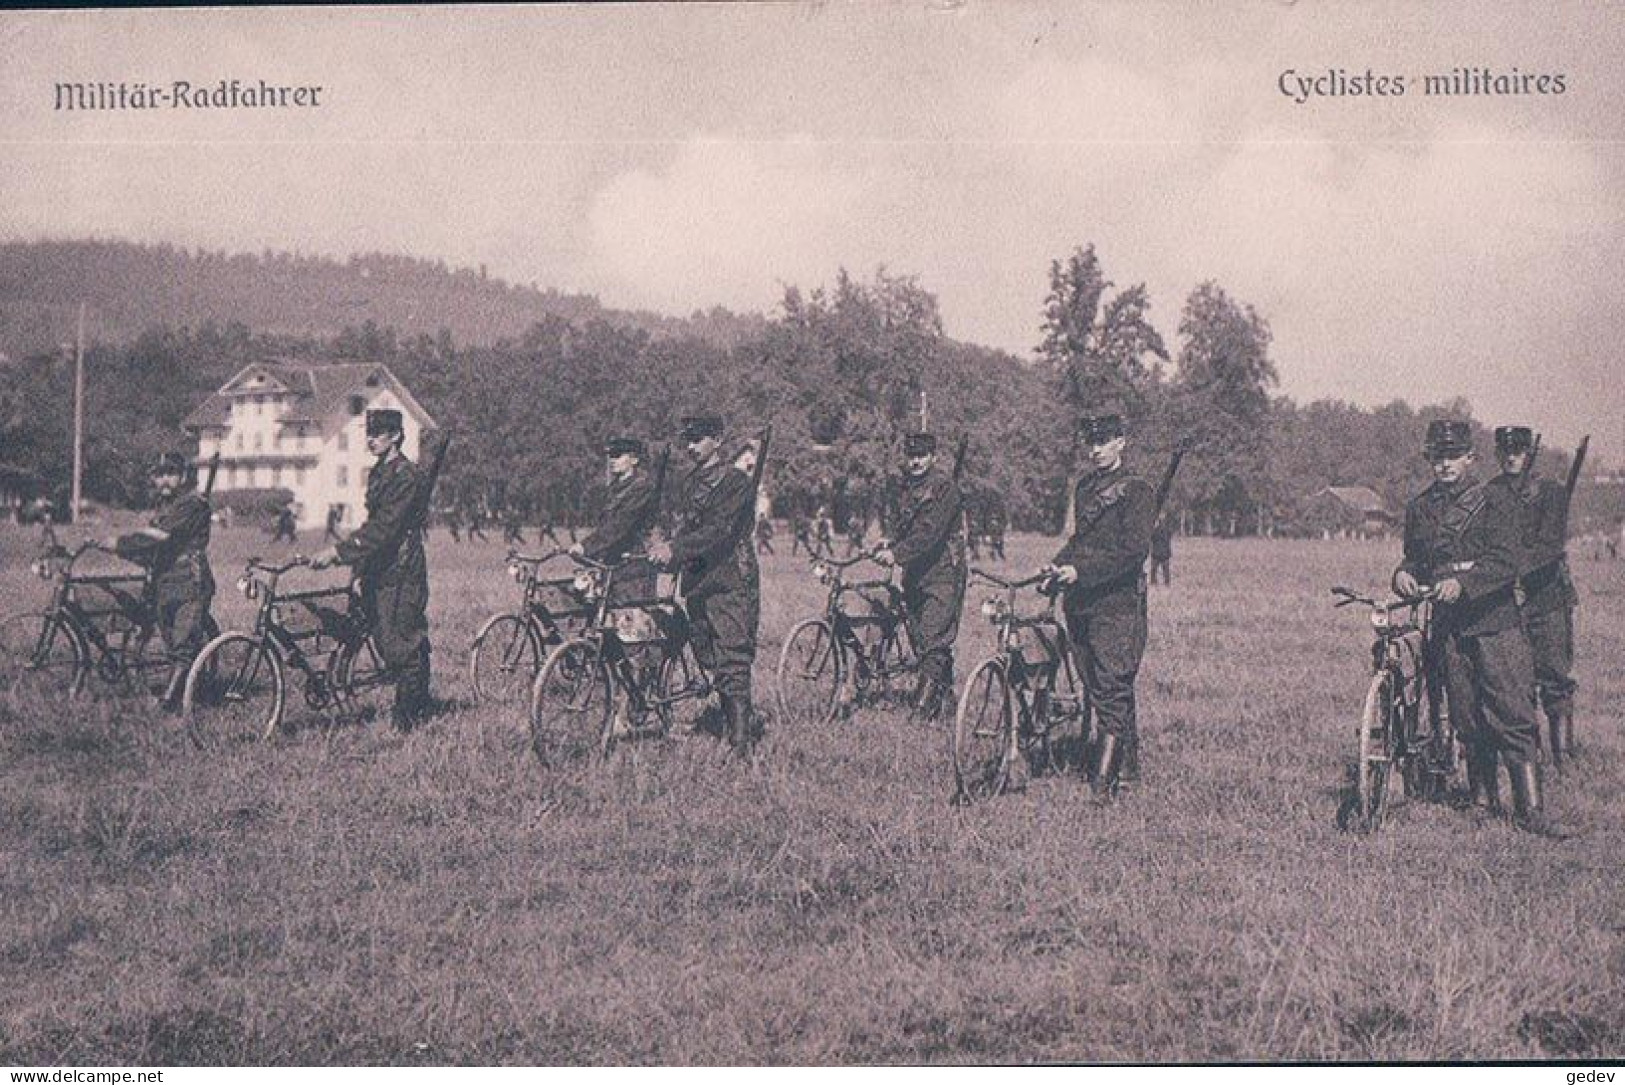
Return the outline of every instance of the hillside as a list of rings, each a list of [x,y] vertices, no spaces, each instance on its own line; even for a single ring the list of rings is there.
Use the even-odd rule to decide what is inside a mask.
[[[235,254],[106,240],[68,240],[0,243],[0,351],[17,358],[73,339],[78,302],[89,306],[92,338],[105,342],[128,343],[147,327],[237,323],[270,335],[320,339],[371,322],[409,337],[448,329],[459,343],[490,343],[517,336],[550,316],[581,324],[595,319],[661,336],[696,335],[728,349],[761,328],[761,316],[739,316],[719,308],[685,319],[605,308],[595,297],[509,283],[478,269],[451,269],[442,261],[383,254],[358,255],[344,261],[289,253]]]

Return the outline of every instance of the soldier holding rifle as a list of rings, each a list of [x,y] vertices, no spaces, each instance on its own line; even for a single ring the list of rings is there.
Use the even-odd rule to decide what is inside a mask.
[[[211,463],[208,482],[202,494],[189,488],[195,474],[186,456],[165,451],[152,466],[151,477],[159,502],[146,528],[107,540],[104,547],[149,571],[158,628],[167,652],[169,667],[160,701],[166,710],[177,706],[190,664],[211,634],[210,612],[215,584],[207,554],[211,531],[212,510],[209,498],[219,457]]]
[[[401,450],[404,437],[401,412],[393,409],[369,409],[364,417],[367,449],[377,460],[367,480],[365,499],[366,521],[351,534],[312,557],[312,567],[320,569],[341,563],[352,568],[361,581],[363,608],[378,654],[395,678],[396,687],[391,720],[400,731],[409,731],[422,721],[430,710],[430,644],[427,628],[428,581],[423,532],[429,496],[444,448],[441,443],[433,468],[426,471],[410,461]]]
[[[1436,481],[1406,507],[1403,560],[1393,576],[1392,587],[1402,597],[1413,598],[1431,586],[1437,602],[1432,626],[1440,647],[1434,667],[1442,668],[1451,718],[1466,748],[1473,805],[1483,813],[1499,812],[1498,765],[1504,760],[1512,782],[1515,825],[1538,835],[1563,835],[1545,815],[1538,753],[1539,735],[1533,704],[1534,673],[1529,643],[1523,631],[1514,594],[1519,571],[1523,514],[1515,495],[1505,486],[1483,484],[1473,478],[1474,451],[1470,424],[1466,420],[1438,419],[1429,422],[1423,448]]]
[[[756,494],[767,449],[749,449],[749,472],[723,454],[723,423],[719,416],[707,414],[684,418],[679,436],[694,467],[679,494],[674,535],[669,542],[656,542],[650,546],[650,557],[658,566],[675,572],[690,620],[696,658],[710,673],[721,700],[728,743],[740,754],[747,754],[763,731],[752,702],[752,677],[760,612],[759,570],[752,540]]]
[[[1126,430],[1120,414],[1102,413],[1081,419],[1080,434],[1094,470],[1078,482],[1074,497],[1075,520],[1073,533],[1049,566],[1064,586],[1063,608],[1077,669],[1093,706],[1100,737],[1085,766],[1096,802],[1108,802],[1119,783],[1139,780],[1139,743],[1134,686],[1147,641],[1146,587],[1143,570],[1160,501],[1147,482],[1125,469]],[[1177,456],[1162,489],[1165,493],[1177,461]]]
[[[1523,568],[1520,579],[1522,620],[1532,649],[1537,693],[1549,725],[1549,741],[1553,763],[1560,765],[1565,753],[1573,755],[1573,696],[1576,686],[1571,674],[1573,662],[1573,613],[1578,601],[1566,560],[1567,528],[1570,490],[1556,481],[1533,473],[1539,443],[1528,426],[1501,426],[1494,433],[1496,452],[1502,474],[1490,483],[1510,490],[1524,511]],[[1583,445],[1572,474],[1576,478],[1584,454]]]

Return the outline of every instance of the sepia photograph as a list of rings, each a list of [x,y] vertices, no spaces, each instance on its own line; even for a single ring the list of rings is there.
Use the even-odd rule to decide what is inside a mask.
[[[1330,0],[787,0],[783,2],[47,9],[0,17],[0,1064],[65,1075],[100,1067],[1212,1067],[1283,1064],[1577,1068],[1625,1060],[1625,304],[1625,18],[1607,2]]]

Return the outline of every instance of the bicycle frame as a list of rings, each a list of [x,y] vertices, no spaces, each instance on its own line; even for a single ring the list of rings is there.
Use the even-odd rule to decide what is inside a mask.
[[[591,617],[581,638],[591,643],[612,674],[616,687],[627,696],[633,718],[641,719],[654,712],[658,721],[660,712],[682,702],[707,697],[713,688],[706,669],[694,660],[694,673],[688,673],[684,650],[689,643],[687,612],[676,597],[658,597],[611,602],[615,575],[641,555],[634,555],[619,563],[606,564],[577,555],[569,555],[586,573],[585,581],[578,577],[575,584],[591,607]],[[614,618],[620,612],[670,610],[680,623],[674,626],[653,618],[660,628],[659,640],[629,644],[622,637]],[[647,671],[641,679],[632,659],[634,652],[656,647],[660,653],[656,675],[670,664],[686,668],[680,688],[650,688]],[[640,730],[659,730],[665,725],[658,724]]]
[[[1022,616],[1015,605],[1018,592],[1028,588],[1044,589],[1054,581],[1052,574],[1044,573],[1013,582],[974,567],[970,570],[971,578],[1001,589],[1002,594],[983,602],[980,612],[997,626],[997,654],[1003,658],[1011,690],[1015,694],[1019,712],[1017,733],[1041,737],[1065,719],[1085,717],[1089,707],[1084,687],[1076,673],[1065,623],[1058,615],[1060,592],[1048,592],[1048,603],[1043,613]],[[1030,662],[1023,650],[1023,632],[1030,632],[1046,656],[1040,665]],[[1065,685],[1079,692],[1076,698],[1052,699],[1059,676],[1065,674]]]
[[[282,661],[296,668],[305,678],[305,699],[312,709],[326,708],[338,695],[332,672],[343,651],[366,640],[366,628],[354,619],[360,605],[353,580],[343,588],[327,588],[288,592],[279,591],[280,578],[291,570],[308,566],[308,559],[297,557],[280,565],[267,565],[252,557],[237,584],[249,599],[258,603],[252,635],[276,652]],[[280,609],[292,605],[305,606],[319,619],[314,629],[296,633],[281,620]],[[306,642],[318,642],[325,634],[335,642],[321,667],[313,663],[302,646]],[[342,599],[346,602],[343,614],[334,614],[319,607],[322,601]]]
[[[34,562],[35,575],[54,582],[51,600],[46,609],[48,619],[42,626],[34,660],[41,660],[49,653],[49,640],[58,629],[74,639],[84,672],[93,671],[105,680],[113,683],[129,677],[132,671],[155,668],[168,663],[142,664],[140,656],[156,632],[157,614],[152,602],[152,582],[149,574],[110,574],[74,575],[73,568],[80,558],[91,551],[108,552],[104,546],[87,540],[72,550],[54,550]],[[110,605],[90,606],[80,596],[81,590],[94,589],[107,597]],[[116,641],[108,635],[115,620],[125,623]]]
[[[910,642],[908,654],[895,653],[898,663],[889,665],[887,647],[896,643],[898,630],[906,630],[907,608],[902,592],[895,582],[895,567],[884,578],[846,581],[847,570],[865,561],[875,561],[875,552],[866,550],[846,559],[813,559],[810,563],[816,577],[828,587],[823,616],[835,641],[852,663],[851,672],[860,691],[870,681],[887,679],[916,672],[918,665]],[[854,595],[867,604],[869,613],[861,617],[850,615],[841,606],[842,599]],[[873,629],[877,634],[867,646],[860,632]],[[867,592],[884,592],[883,604]]]
[[[528,555],[511,548],[506,556],[509,575],[520,584],[522,595],[520,606],[513,616],[521,618],[534,634],[539,646],[555,645],[566,639],[566,633],[560,622],[576,618],[587,618],[593,614],[592,606],[585,604],[564,610],[555,610],[545,603],[543,597],[547,591],[568,591],[574,582],[574,577],[546,578],[541,576],[541,566],[559,557],[567,556],[567,551],[556,548],[544,554]]]

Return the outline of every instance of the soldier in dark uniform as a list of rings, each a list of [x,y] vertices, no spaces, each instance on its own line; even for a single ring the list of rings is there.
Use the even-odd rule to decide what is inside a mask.
[[[446,508],[443,514],[443,521],[454,542],[462,542],[462,525],[460,509],[455,504]]]
[[[1517,496],[1507,484],[1483,484],[1473,478],[1474,455],[1469,422],[1439,418],[1428,424],[1424,447],[1436,481],[1406,506],[1403,561],[1394,574],[1392,586],[1401,597],[1413,597],[1429,585],[1437,592],[1433,628],[1438,652],[1431,665],[1443,671],[1451,719],[1466,748],[1473,805],[1483,811],[1498,810],[1498,762],[1505,761],[1512,781],[1515,825],[1543,835],[1558,835],[1544,812],[1538,752],[1539,734],[1534,712],[1534,674],[1532,657],[1514,599],[1524,515]]]
[[[468,516],[466,534],[467,540],[471,542],[476,538],[482,541],[489,541],[484,529],[488,519],[488,514],[483,501],[473,503]]]
[[[722,421],[715,414],[684,418],[680,436],[695,467],[685,481],[678,502],[674,535],[669,543],[657,542],[649,550],[657,565],[675,571],[690,619],[696,657],[709,672],[721,699],[728,741],[738,752],[747,753],[762,731],[752,703],[752,671],[756,650],[760,608],[759,571],[751,536],[755,497],[752,477],[722,454]]]
[[[941,717],[946,699],[951,698],[954,680],[953,654],[964,597],[967,573],[961,491],[951,472],[937,463],[937,438],[929,433],[913,433],[904,438],[904,485],[895,526],[895,537],[884,541],[876,556],[882,563],[900,565],[911,639],[919,658],[919,678],[914,697],[914,710],[921,719],[933,720]]]
[[[756,516],[755,537],[759,554],[768,555],[775,553],[772,543],[774,528],[770,518],[765,512]]]
[[[629,437],[611,437],[603,445],[608,462],[608,498],[600,524],[594,532],[569,548],[571,553],[604,564],[627,563],[614,574],[610,603],[651,599],[656,595],[657,570],[647,559],[648,540],[659,512],[659,500],[654,481],[644,464],[647,449],[641,440]]]
[[[279,510],[275,522],[273,536],[271,540],[273,544],[282,541],[297,543],[295,519],[290,505],[283,505]]]
[[[1171,586],[1172,525],[1168,518],[1164,516],[1158,518],[1152,529],[1150,544],[1150,573],[1149,580],[1152,585],[1156,584],[1160,573],[1164,586]]]
[[[815,517],[815,548],[813,552],[814,556],[821,556],[834,557],[833,535],[834,531],[833,523],[828,506],[820,506]]]
[[[1007,514],[1003,499],[998,493],[990,494],[986,514],[986,535],[991,554],[1001,560],[1005,560],[1005,539],[1007,527]]]
[[[502,522],[504,533],[504,543],[511,544],[524,545],[523,520],[518,505],[509,504],[504,507],[502,518]]]
[[[1083,418],[1079,433],[1088,448],[1093,472],[1079,481],[1074,494],[1074,532],[1050,565],[1064,586],[1063,609],[1076,665],[1101,733],[1091,759],[1084,760],[1096,801],[1107,802],[1120,782],[1129,783],[1139,779],[1139,744],[1134,686],[1147,640],[1147,610],[1143,570],[1156,513],[1152,487],[1124,467],[1126,432],[1121,416],[1107,413]]]
[[[1533,451],[1533,433],[1527,426],[1503,426],[1494,430],[1497,457],[1502,473],[1493,483],[1511,488],[1525,510],[1521,610],[1524,627],[1532,649],[1537,692],[1548,721],[1550,750],[1554,764],[1560,764],[1564,753],[1574,753],[1572,702],[1576,684],[1571,675],[1573,663],[1573,613],[1578,601],[1566,559],[1568,497],[1564,485],[1526,469]]]
[[[164,708],[177,706],[191,662],[216,630],[210,612],[215,585],[207,553],[211,533],[212,511],[209,500],[190,486],[195,481],[186,456],[170,452],[162,454],[152,468],[151,476],[159,501],[147,528],[108,540],[105,547],[148,570],[158,629],[167,653],[169,668],[161,697]]]
[[[326,515],[324,534],[324,541],[337,541],[343,538],[340,526],[342,519],[342,509],[337,505],[331,505]]]
[[[430,708],[430,643],[427,631],[428,584],[420,494],[423,484],[422,471],[402,454],[402,413],[392,409],[369,409],[366,414],[367,451],[378,458],[367,480],[365,498],[366,520],[352,534],[313,557],[312,566],[318,569],[341,563],[351,567],[361,582],[363,608],[378,654],[395,678],[396,688],[391,720],[404,732],[420,723]]]
[[[812,529],[810,519],[798,508],[792,515],[792,530],[793,534],[791,555],[793,556],[803,549],[812,557],[816,557],[812,536]]]

